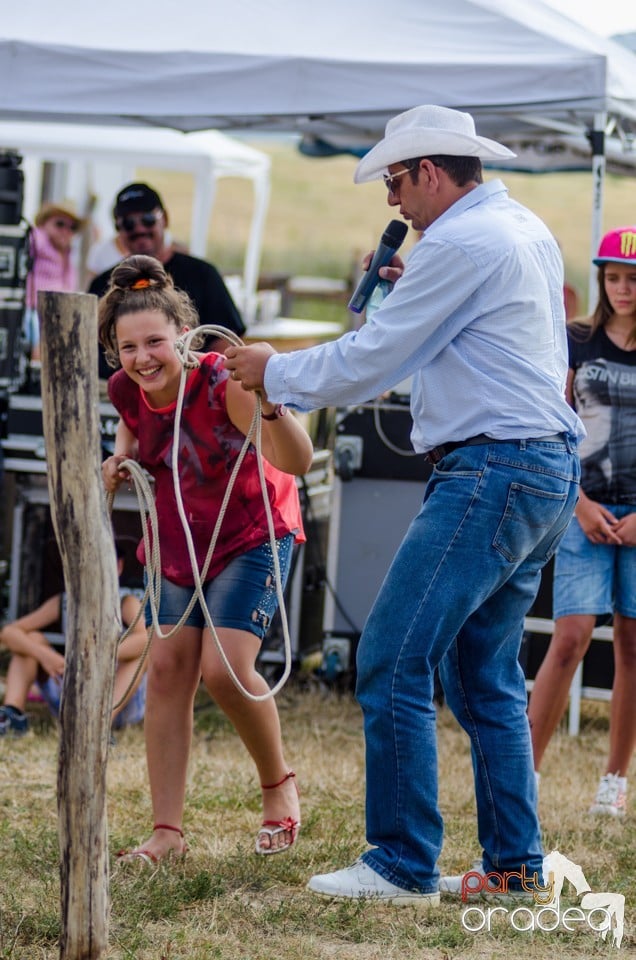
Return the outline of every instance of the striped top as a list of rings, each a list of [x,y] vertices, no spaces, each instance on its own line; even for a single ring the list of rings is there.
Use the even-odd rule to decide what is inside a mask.
[[[26,305],[30,308],[35,308],[37,304],[37,293],[42,290],[60,292],[78,292],[78,275],[70,254],[60,252],[54,247],[45,231],[37,227],[33,227],[31,234],[30,254],[32,258],[32,267],[27,276],[26,287]]]

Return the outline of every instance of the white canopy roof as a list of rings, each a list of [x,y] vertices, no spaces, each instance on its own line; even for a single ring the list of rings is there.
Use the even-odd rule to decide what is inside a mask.
[[[483,117],[479,132],[489,135],[490,116],[508,114],[503,127],[511,133],[531,115],[579,129],[601,110],[636,123],[635,57],[628,49],[594,35],[538,0],[404,0],[393,8],[383,0],[323,0],[318,4],[299,4],[297,0],[244,0],[233,14],[224,4],[182,0],[177,7],[169,0],[115,0],[99,5],[67,0],[61,6],[38,0],[23,0],[4,15],[0,51],[0,118],[147,124],[173,127],[181,130],[253,128],[326,134],[352,132],[374,136],[383,129],[387,117],[418,103],[431,102],[467,109]]]
[[[324,0],[313,4],[289,0],[245,0],[231,12],[225,4],[183,0],[176,6],[169,0],[115,0],[99,5],[73,0],[56,5],[44,0],[22,0],[3,16],[0,46],[0,118],[162,126],[183,130],[264,130],[344,137],[354,143],[377,139],[391,115],[426,101],[467,110],[475,115],[478,133],[504,141],[533,134],[577,136],[579,145],[594,142],[593,248],[599,236],[604,162],[603,133],[611,133],[615,152],[630,151],[636,131],[636,56],[625,47],[595,35],[539,0],[404,0],[392,5],[383,0]]]

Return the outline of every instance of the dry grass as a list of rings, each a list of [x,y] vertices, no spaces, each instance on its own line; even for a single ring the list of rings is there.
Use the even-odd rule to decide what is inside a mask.
[[[450,902],[427,914],[370,905],[321,901],[303,890],[310,874],[348,864],[364,849],[363,750],[359,709],[350,697],[323,691],[296,678],[278,699],[288,747],[302,789],[303,826],[297,848],[289,855],[264,859],[253,856],[253,839],[259,819],[259,796],[253,768],[224,718],[210,705],[197,712],[185,825],[190,849],[185,861],[147,871],[113,866],[110,884],[112,903],[109,960],[330,960],[337,957],[349,960],[452,960],[525,956],[531,960],[598,957],[617,952],[585,928],[574,934],[520,934],[499,923],[492,934],[470,934],[461,927],[461,906]],[[45,726],[20,741],[0,741],[0,891],[0,960],[51,960],[58,956],[59,916],[55,802],[56,742],[54,729]],[[584,704],[582,734],[576,739],[560,733],[552,745],[543,777],[541,803],[546,848],[557,847],[582,866],[593,889],[626,894],[626,929],[622,952],[628,954],[634,948],[633,906],[636,901],[635,822],[632,814],[621,823],[594,820],[584,815],[607,748],[607,706]],[[443,871],[458,872],[478,854],[468,742],[445,708],[439,713],[441,804],[446,823],[446,841],[440,864]],[[151,821],[141,730],[131,729],[121,733],[110,757],[108,773],[108,809],[111,853],[143,838]]]

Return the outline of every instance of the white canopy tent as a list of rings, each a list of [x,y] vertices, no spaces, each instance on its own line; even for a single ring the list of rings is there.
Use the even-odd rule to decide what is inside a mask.
[[[389,116],[416,103],[434,102],[470,110],[480,115],[482,130],[492,114],[512,132],[541,121],[546,128],[590,129],[593,115],[601,110],[625,121],[636,122],[634,56],[628,49],[592,34],[539,0],[448,0],[443,6],[433,0],[406,0],[389,12],[383,0],[325,0],[320,4],[300,4],[294,0],[243,0],[239,16],[229,16],[225,6],[183,0],[177,11],[169,0],[138,0],[133,7],[121,0],[98,6],[67,0],[59,10],[41,0],[24,0],[4,16],[0,46],[0,118],[142,124],[185,130],[248,128],[328,134],[348,132],[376,136]]]
[[[133,7],[121,0],[89,7],[81,0],[66,0],[61,9],[39,0],[24,0],[4,17],[0,47],[0,119],[174,127],[181,130],[265,130],[348,138],[351,142],[377,139],[390,115],[419,103],[432,102],[469,110],[475,115],[479,132],[502,140],[530,135],[571,136],[590,147],[594,187],[593,246],[600,232],[605,135],[611,136],[614,151],[629,153],[636,128],[636,56],[625,47],[598,37],[538,0],[404,0],[395,8],[380,0],[324,0],[319,4],[299,4],[297,0],[242,0],[240,15],[230,16],[225,5],[183,0],[177,9],[167,0],[137,0]]]
[[[254,199],[252,218],[244,258],[243,275],[231,289],[247,320],[251,321],[254,315],[262,242],[270,191],[270,159],[266,154],[216,131],[201,132],[186,136],[174,130],[53,123],[0,122],[0,149],[15,150],[24,157],[25,187],[24,215],[31,222],[41,199],[42,162],[61,164],[61,181],[55,190],[55,199],[74,199],[80,212],[84,212],[89,197],[96,197],[90,217],[105,237],[112,232],[112,206],[115,195],[124,183],[134,178],[136,168],[142,166],[188,172],[193,178],[194,185],[188,245],[194,255],[205,257],[209,224],[219,177],[242,177],[251,182]]]

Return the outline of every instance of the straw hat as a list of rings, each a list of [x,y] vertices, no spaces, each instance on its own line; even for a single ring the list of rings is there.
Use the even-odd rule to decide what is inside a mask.
[[[41,227],[48,220],[56,216],[64,216],[73,221],[78,229],[85,225],[86,220],[78,215],[72,202],[64,200],[59,202],[53,201],[44,203],[38,212],[35,217],[35,225]]]
[[[354,174],[354,182],[361,183],[380,178],[390,164],[397,163],[411,158],[436,155],[469,156],[491,161],[514,157],[514,153],[501,144],[488,138],[477,136],[473,119],[470,114],[435,105],[422,105],[406,111],[391,119],[386,125],[385,137],[360,160]]]

